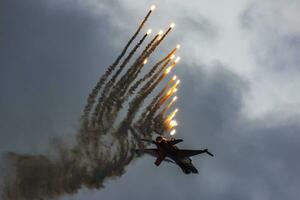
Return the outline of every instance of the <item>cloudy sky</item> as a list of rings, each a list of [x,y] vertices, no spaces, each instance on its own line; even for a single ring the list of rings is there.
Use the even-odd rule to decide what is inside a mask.
[[[100,75],[114,59],[147,11],[151,4],[156,4],[157,8],[146,27],[157,31],[173,21],[177,24],[174,30],[161,47],[161,53],[179,43],[182,47],[180,53],[182,60],[174,72],[183,80],[179,89],[178,114],[179,127],[177,136],[185,140],[179,147],[190,148],[208,148],[216,155],[213,159],[206,156],[194,157],[193,161],[199,170],[199,175],[184,175],[179,168],[169,164],[162,164],[158,169],[153,164],[153,158],[144,157],[130,164],[125,175],[117,179],[107,181],[104,190],[92,190],[82,189],[79,193],[72,196],[65,196],[61,199],[174,199],[264,199],[299,199],[300,171],[300,162],[298,154],[300,150],[300,27],[300,0],[272,0],[192,1],[170,0],[166,1],[102,0],[49,0],[45,1],[33,0],[1,0],[0,8],[0,152],[14,151],[21,153],[48,153],[49,138],[58,136],[72,141],[79,125],[78,121],[85,103],[85,99]]]

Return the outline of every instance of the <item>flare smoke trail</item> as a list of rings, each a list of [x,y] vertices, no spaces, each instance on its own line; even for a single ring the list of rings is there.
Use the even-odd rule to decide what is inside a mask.
[[[108,108],[107,110],[113,110],[111,113],[112,120],[114,120],[116,116],[116,115],[122,107],[123,104],[126,99],[125,95],[131,85],[137,77],[144,65],[143,64],[144,59],[148,58],[155,50],[164,39],[169,33],[175,25],[175,24],[172,23],[165,33],[161,36],[160,37],[160,33],[154,37],[152,41],[148,44],[144,51],[141,54],[134,64],[130,67],[126,73],[120,80],[117,84],[115,91],[117,91],[117,94],[112,94],[108,100],[110,103],[107,104]],[[115,103],[109,99],[113,99],[115,100],[117,105],[117,109],[115,110],[114,111],[109,105]],[[103,116],[103,112],[99,115]],[[119,98],[113,98],[117,96]],[[156,42],[156,38],[158,39]]]
[[[142,78],[141,77],[138,81],[137,80],[134,84],[129,90],[127,95],[126,96],[127,98],[134,93],[134,91],[138,88],[141,83],[145,81],[152,76],[152,75],[158,67],[162,64],[164,60],[162,60],[160,61],[154,65],[151,71]]]
[[[156,71],[160,65],[174,54],[177,49],[178,48],[174,48],[167,56],[155,64],[147,74],[142,78],[137,81],[136,82],[129,90],[128,95],[132,95],[137,88],[138,88],[140,84],[150,78],[151,78],[151,77]]]
[[[151,48],[149,51],[149,52],[146,53],[145,58],[149,57],[155,50],[168,34],[174,26],[170,26],[163,36],[159,39],[158,40]],[[131,77],[132,80],[135,80],[140,72],[143,66],[143,64],[140,68],[140,66],[137,66],[137,70],[135,70],[133,71],[133,75]],[[127,90],[125,90],[125,94],[126,92]],[[134,81],[129,82],[131,83]],[[128,87],[126,88],[128,89]]]
[[[143,96],[147,93],[148,90],[153,87],[153,88],[158,84],[159,84],[162,79],[168,74],[166,73],[161,74],[162,72],[169,63],[171,60],[172,59],[168,59],[162,66],[151,78],[143,87],[140,91],[139,94]],[[172,63],[171,67],[173,65]]]
[[[53,140],[51,148],[53,153],[49,155],[37,155],[10,153],[7,154],[5,159],[6,163],[5,174],[2,178],[3,184],[1,197],[5,200],[32,200],[55,199],[62,195],[73,194],[82,188],[98,189],[104,186],[105,181],[114,177],[118,177],[125,173],[125,169],[136,156],[133,149],[138,149],[145,148],[145,144],[141,142],[140,138],[151,139],[154,132],[147,127],[140,127],[138,122],[142,120],[141,118],[134,119],[137,115],[137,111],[144,108],[143,103],[155,89],[159,85],[161,80],[165,77],[166,73],[161,74],[164,69],[170,61],[169,54],[158,71],[155,68],[160,66],[160,64],[151,69],[144,79],[142,78],[141,84],[149,79],[131,101],[124,99],[124,95],[131,85],[139,75],[143,64],[144,59],[150,56],[170,31],[171,27],[157,42],[159,35],[156,35],[129,68],[125,74],[116,82],[124,68],[146,38],[145,34],[121,64],[115,73],[115,69],[118,65],[125,55],[130,45],[140,32],[154,8],[152,7],[134,34],[124,48],[122,52],[114,62],[101,77],[89,95],[84,109],[75,143],[71,146],[66,145],[63,141],[59,139]],[[152,100],[150,105],[146,105],[147,111],[152,112],[153,104],[157,103],[164,92],[162,91]],[[126,116],[121,116],[120,105],[126,101],[130,107]],[[153,118],[149,121],[153,123],[153,127],[158,125],[163,127],[163,120],[159,120]],[[95,100],[103,87],[104,89],[99,96],[100,104],[94,106]],[[92,111],[98,118],[93,125],[89,122],[94,118],[90,114]],[[116,120],[116,116],[124,119],[119,122]],[[108,80],[110,74],[112,78]],[[170,82],[167,87],[174,82]],[[118,103],[113,102],[117,99]]]
[[[150,55],[149,53],[151,50],[154,45],[155,47],[155,43],[157,39],[159,36],[159,34],[157,34],[148,44],[146,47],[134,63],[121,78],[117,84],[116,84],[115,88],[118,93],[119,96],[122,96],[124,89],[126,93],[127,88],[128,90],[128,85],[134,81],[133,75],[138,69],[143,67],[144,63],[142,62]],[[117,94],[112,94],[115,95]],[[118,91],[117,89],[118,87]]]
[[[166,94],[160,97],[153,107],[150,112],[152,114],[148,117],[153,117],[153,116],[161,107],[173,94],[175,89],[176,89],[177,85],[178,84],[174,84],[167,92]],[[163,115],[164,112],[163,111],[159,114]]]
[[[161,112],[163,114],[167,112],[171,107],[177,99],[177,96],[175,96],[164,108]]]
[[[107,110],[111,110],[113,109],[112,106],[114,104],[114,100],[118,97],[120,98],[120,91],[124,86],[129,79],[128,78],[133,70],[134,66],[135,66],[141,63],[141,61],[145,54],[148,50],[153,44],[156,40],[159,35],[157,34],[148,44],[146,47],[139,56],[134,63],[120,79],[114,86],[113,85],[111,90],[112,90],[108,95],[104,94],[104,95],[99,97],[98,105],[95,107],[103,107],[102,108],[98,113],[94,113],[95,118],[98,122],[102,119],[104,114]],[[100,101],[100,105],[99,103]]]
[[[109,66],[105,73],[104,73],[96,84],[92,91],[89,95],[86,106],[85,106],[82,118],[85,119],[89,114],[91,110],[99,91],[100,91],[103,85],[106,81],[107,79],[115,69],[118,64],[127,51],[129,47],[141,30],[148,19],[155,8],[155,5],[154,7],[152,6],[143,20],[140,24],[138,28],[134,34],[127,43],[123,49],[121,53],[117,58],[112,65]]]
[[[94,120],[92,120],[92,123],[95,123],[96,118],[99,112],[101,107],[103,107],[103,101],[105,100],[106,96],[106,94],[108,94],[111,88],[115,82],[116,79],[122,71],[126,65],[130,60],[136,51],[141,45],[146,38],[148,34],[146,33],[142,38],[135,46],[131,51],[120,66],[118,70],[109,81],[105,86],[99,98],[98,103],[95,108],[93,115]]]
[[[168,58],[158,72],[156,72],[153,76],[141,89],[138,94],[129,104],[129,108],[128,110],[126,119],[123,121],[130,124],[133,120],[137,112],[141,106],[143,102],[147,97],[164,78],[167,74],[165,73],[162,74],[161,73],[171,60],[172,59]],[[152,85],[150,84],[154,81],[155,81]],[[159,78],[160,73],[161,75]]]
[[[164,95],[167,91],[169,87],[177,78],[176,76],[173,76],[161,90],[153,99],[151,103],[147,106],[145,110],[142,114],[138,122],[137,121],[137,126],[140,127],[149,128],[149,123],[151,123],[151,119],[155,114],[159,108],[159,104],[157,103],[166,95]]]

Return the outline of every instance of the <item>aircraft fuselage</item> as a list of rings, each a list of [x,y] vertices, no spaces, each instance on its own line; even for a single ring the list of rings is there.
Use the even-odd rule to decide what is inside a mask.
[[[188,174],[191,173],[198,173],[198,171],[194,166],[190,157],[193,156],[204,153],[206,153],[211,156],[214,156],[207,149],[201,150],[180,149],[175,146],[178,143],[182,142],[184,140],[180,139],[169,139],[171,140],[166,139],[161,136],[158,136],[155,141],[149,141],[154,144],[155,144],[157,148],[141,149],[136,150],[137,153],[146,153],[152,156],[156,157],[156,161],[153,163],[158,167],[161,163],[163,161],[175,163],[182,169],[184,173]],[[150,140],[142,139],[144,141],[148,141]]]
[[[174,145],[172,145],[165,141],[160,141],[162,142],[157,143],[158,152],[162,158],[167,157],[171,158],[183,171],[183,172],[188,174],[189,173],[193,172],[194,173],[198,173],[198,170],[193,166],[192,161],[189,157],[182,157],[177,154],[177,152],[178,148]]]

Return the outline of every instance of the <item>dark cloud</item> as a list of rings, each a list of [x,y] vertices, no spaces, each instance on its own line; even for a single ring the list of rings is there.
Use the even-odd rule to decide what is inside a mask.
[[[152,158],[143,158],[127,168],[128,172],[121,179],[107,182],[107,188],[99,192],[85,190],[70,198],[79,199],[97,199],[101,197],[107,199],[151,199],[155,198],[196,199],[298,199],[299,171],[300,163],[296,156],[299,151],[299,126],[297,121],[274,123],[272,115],[256,119],[249,119],[241,114],[246,91],[249,89],[249,83],[220,64],[209,66],[188,66],[181,64],[177,71],[182,81],[179,91],[178,137],[182,137],[185,141],[181,146],[187,148],[198,148],[207,147],[216,154],[216,158],[197,157],[193,159],[200,172],[199,176],[186,176],[175,166],[165,164],[158,168],[154,167]],[[1,153],[12,149],[21,152],[45,152],[50,137],[60,135],[74,135],[79,117],[83,108],[87,94],[107,65],[112,61],[117,49],[113,49],[109,39],[128,33],[116,33],[115,28],[106,21],[105,15],[96,19],[77,4],[70,4],[67,10],[39,1],[1,1],[0,8],[1,37],[0,60],[0,89],[1,93],[0,104],[0,147]],[[185,26],[203,33],[206,37],[218,37],[218,30],[208,22],[196,20],[186,20]],[[285,39],[289,45],[299,46],[297,37]],[[245,26],[252,26],[251,18],[245,17],[243,22]],[[245,16],[251,15],[249,11]]]
[[[2,1],[1,25],[1,68],[0,77],[1,98],[0,102],[1,110],[1,145],[1,149],[22,148],[32,141],[35,145],[44,144],[48,139],[49,135],[58,135],[67,130],[66,123],[70,126],[76,125],[85,100],[86,95],[102,71],[112,60],[113,50],[107,42],[107,32],[108,26],[103,18],[97,20],[81,11],[79,7],[70,6],[68,10],[49,8],[48,4],[37,1]]]
[[[179,21],[179,24],[183,24],[182,25],[183,30],[189,30],[189,32],[198,33],[197,36],[198,37],[208,39],[215,39],[218,37],[219,31],[218,27],[210,20],[202,16],[189,16],[191,17],[186,17],[182,19]]]
[[[264,13],[265,9],[261,8],[261,2],[256,2],[250,4],[244,9],[239,18],[239,21],[242,29],[246,30],[245,34],[249,35],[254,34],[254,37],[257,37],[258,42],[253,43],[251,46],[256,62],[264,66],[264,69],[266,69],[272,73],[276,72],[283,73],[299,73],[299,67],[300,60],[298,54],[300,47],[300,36],[290,27],[288,27],[292,30],[286,30],[280,26],[276,23],[272,24],[270,18],[273,17],[283,18],[286,17],[280,12],[277,17],[275,13]]]
[[[275,71],[279,73],[291,75],[295,73],[299,74],[300,70],[299,67],[300,59],[298,53],[300,50],[300,36],[293,34],[288,34],[279,36],[271,42],[266,43],[264,47],[262,48],[257,45],[254,50],[256,51],[256,58],[258,63],[264,64],[267,70],[271,71]],[[287,48],[290,51],[286,51]]]
[[[204,156],[194,157],[193,159],[200,172],[199,177],[190,177],[182,176],[176,166],[165,164],[158,169],[153,165],[154,159],[146,157],[129,168],[127,175],[114,183],[109,183],[108,188],[97,195],[106,198],[138,198],[153,199],[159,194],[161,198],[180,199],[184,198],[215,199],[279,199],[299,196],[296,187],[300,183],[297,178],[299,174],[298,170],[300,162],[295,157],[299,149],[299,127],[296,122],[268,125],[273,120],[271,116],[258,121],[245,118],[241,113],[244,95],[249,88],[248,82],[228,70],[223,65],[219,64],[214,66],[210,66],[210,70],[205,70],[203,66],[199,66],[198,72],[186,70],[181,70],[179,74],[182,82],[179,92],[180,100],[178,106],[180,110],[178,120],[180,125],[177,136],[186,140],[178,146],[186,148],[197,148],[208,147],[216,156],[212,159]],[[140,189],[129,194],[125,192],[136,186]],[[181,69],[190,69],[183,64]],[[114,194],[115,190],[120,191],[121,194]],[[155,189],[147,190],[143,189],[151,187]],[[131,184],[127,186],[128,179]],[[144,186],[139,186],[142,182]]]
[[[292,177],[298,177],[299,173],[297,169],[300,163],[295,157],[295,152],[299,152],[299,147],[298,143],[299,139],[299,127],[296,122],[277,124],[270,126],[265,125],[272,120],[271,116],[262,119],[258,121],[253,121],[244,117],[241,113],[241,109],[243,105],[243,97],[249,88],[247,82],[221,66],[213,66],[210,72],[204,72],[187,76],[182,76],[183,80],[190,80],[185,84],[184,82],[180,91],[185,93],[179,96],[186,97],[191,97],[186,101],[181,101],[181,119],[182,126],[180,132],[182,132],[183,137],[187,137],[188,143],[194,147],[201,145],[207,145],[216,155],[213,161],[207,160],[198,164],[203,170],[203,180],[208,180],[213,181],[216,172],[220,177],[220,181],[208,187],[207,191],[212,191],[214,187],[223,187],[224,191],[215,191],[218,199],[237,199],[244,198],[248,199],[253,197],[260,198],[281,199],[290,196],[297,197],[298,195],[294,186],[299,184],[299,180]],[[212,198],[211,194],[207,193],[206,196]],[[206,193],[204,188],[202,193]],[[192,101],[194,105],[189,104]]]
[[[254,28],[253,26],[254,26],[255,21],[254,21],[257,16],[259,19],[258,13],[256,11],[257,7],[256,4],[252,3],[253,4],[248,5],[243,11],[240,15],[239,17],[239,21],[241,28],[250,30]]]

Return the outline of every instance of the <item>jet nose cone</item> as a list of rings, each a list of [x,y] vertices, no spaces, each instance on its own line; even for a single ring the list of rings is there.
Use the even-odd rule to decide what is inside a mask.
[[[156,142],[160,143],[163,139],[163,137],[161,136],[159,136],[156,138]]]

